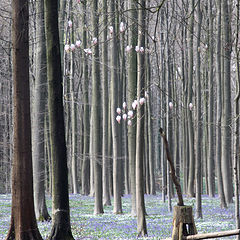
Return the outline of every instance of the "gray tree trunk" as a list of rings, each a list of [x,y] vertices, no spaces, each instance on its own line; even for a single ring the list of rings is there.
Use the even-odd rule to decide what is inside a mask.
[[[213,53],[214,51],[213,46],[214,48],[213,39],[213,27],[212,0],[209,0],[208,3],[209,26],[209,56],[208,83],[209,96],[208,107],[208,138],[209,139],[208,146],[209,144],[208,153],[207,163],[208,173],[208,193],[210,197],[214,197],[215,195],[215,184],[214,153],[214,120],[213,116],[214,94],[213,90],[214,90],[213,68]]]
[[[143,174],[144,156],[144,107],[138,104],[137,111],[137,119],[136,142],[136,198],[137,220],[137,235],[143,237],[147,235],[147,230],[145,214],[144,190],[144,178]],[[145,75],[145,54],[137,53],[138,62],[138,66],[137,70],[138,74],[137,79],[137,94],[139,98],[144,97]],[[138,18],[139,30],[141,33],[138,38],[138,46],[145,48],[145,33],[144,35],[145,27],[145,4],[146,6],[145,0],[140,0],[141,8],[138,12]]]
[[[221,207],[223,208],[227,208],[226,204],[223,187],[222,173],[221,166],[221,129],[222,107],[222,77],[221,56],[221,48],[222,44],[221,37],[222,32],[221,27],[222,8],[221,5],[222,0],[218,0],[217,5],[217,37],[216,58],[216,68],[217,76],[216,74],[217,82],[217,118],[216,139],[216,170],[217,174],[218,192],[221,202]]]
[[[232,154],[231,147],[232,140],[231,139],[232,136],[231,131],[232,116],[231,103],[231,75],[230,71],[231,57],[231,50],[230,27],[230,15],[229,2],[230,1],[226,0],[222,2],[223,28],[223,39],[222,43],[224,60],[223,58],[224,65],[223,70],[223,80],[222,84],[223,88],[223,100],[222,123],[222,162],[221,162],[223,182],[224,193],[227,205],[232,202],[233,193],[232,174],[231,165],[232,167],[231,158]]]
[[[239,152],[240,154],[239,147],[240,140],[239,137],[239,122],[240,124],[239,117],[239,109],[240,89],[240,51],[238,46],[239,42],[239,25],[240,19],[239,21],[240,15],[240,1],[238,1],[237,8],[237,18],[236,16],[237,21],[236,38],[235,48],[236,56],[236,63],[237,67],[236,72],[236,76],[237,84],[236,82],[237,88],[236,92],[235,105],[235,117],[236,121],[235,126],[235,144],[234,149],[235,153],[234,160],[234,183],[235,192],[234,190],[235,200],[235,215],[236,227],[238,230],[240,226],[239,211],[239,174],[238,170],[239,166]],[[238,234],[236,238],[238,240],[239,240],[240,236]]]
[[[109,185],[110,165],[108,138],[108,126],[109,112],[108,114],[109,106],[109,99],[108,94],[109,96],[108,83],[108,49],[107,34],[108,30],[106,27],[103,32],[103,47],[102,51],[103,69],[103,204],[106,205],[111,205],[111,202]],[[103,0],[103,25],[106,26],[108,25],[108,17],[107,0]]]
[[[36,75],[34,84],[33,95],[33,104],[32,109],[33,113],[32,118],[32,146],[33,168],[33,172],[34,180],[33,178],[34,188],[34,202],[36,218],[41,221],[47,220],[47,221],[51,219],[49,214],[47,210],[45,198],[45,166],[44,145],[44,128],[45,114],[47,102],[47,79],[46,56],[46,43],[44,27],[44,5],[43,1],[37,2],[36,19],[36,33],[37,37],[36,50]]]
[[[90,116],[89,95],[89,85],[88,68],[88,64],[87,57],[84,53],[83,58],[83,99],[84,103],[83,110],[83,129],[84,135],[83,142],[83,155],[82,170],[81,174],[82,184],[82,194],[85,195],[89,195],[90,193],[90,155],[89,157],[90,149]],[[83,15],[82,20],[83,21],[82,28],[82,39],[83,49],[87,49],[87,34],[86,27],[85,27],[87,23],[86,8],[87,1],[84,1],[80,4],[82,4]]]
[[[138,32],[136,20],[137,18],[136,2],[133,0],[129,0],[129,9],[131,9],[129,12],[129,46],[133,46],[133,49],[129,52],[129,56],[128,79],[128,87],[127,91],[128,109],[131,109],[131,105],[136,97],[137,81],[137,57],[134,48],[137,44],[137,40]],[[128,140],[129,162],[130,185],[130,187],[132,197],[131,201],[132,203],[131,209],[131,213],[133,216],[136,215],[136,127],[135,120],[132,120],[132,126],[128,126]]]
[[[202,88],[201,83],[201,64],[200,51],[201,47],[200,46],[201,34],[202,14],[200,2],[198,2],[197,11],[198,20],[197,27],[197,61],[196,66],[197,74],[196,79],[197,77],[197,87],[196,91],[197,99],[197,126],[196,147],[196,218],[202,218],[202,201],[201,197],[202,193],[202,140],[202,124],[203,118],[202,120],[201,101]]]
[[[120,133],[120,126],[116,119],[116,110],[118,106],[118,100],[117,96],[119,92],[119,76],[116,71],[117,67],[117,48],[116,35],[115,14],[115,1],[111,0],[110,5],[110,11],[112,14],[112,19],[111,23],[113,28],[113,32],[111,38],[111,95],[111,118],[112,130],[113,152],[113,187],[114,207],[113,211],[116,215],[122,213],[121,192],[121,173],[120,169],[121,167],[120,152],[121,146],[119,146],[120,140],[121,139],[119,135]]]
[[[185,106],[189,109],[187,111],[188,127],[189,147],[189,167],[188,186],[188,195],[191,197],[195,196],[194,195],[194,189],[195,169],[195,159],[194,142],[194,138],[193,121],[192,112],[189,107],[190,102],[191,103],[193,104],[193,43],[194,23],[194,7],[195,1],[191,0],[190,5],[190,11],[189,11],[191,15],[189,19],[189,23],[188,40],[189,41],[188,48],[188,89],[187,106]]]
[[[102,155],[101,132],[101,122],[100,124],[101,118],[101,98],[99,85],[100,81],[100,67],[99,62],[100,64],[99,51],[99,44],[95,44],[93,47],[92,62],[92,132],[93,136],[92,143],[92,155],[94,167],[94,180],[95,200],[95,204],[94,213],[99,214],[103,213],[102,189]],[[92,5],[92,13],[91,17],[93,33],[92,31],[93,37],[98,38],[99,34],[99,29],[98,31],[99,26],[98,5],[98,0],[93,0]]]

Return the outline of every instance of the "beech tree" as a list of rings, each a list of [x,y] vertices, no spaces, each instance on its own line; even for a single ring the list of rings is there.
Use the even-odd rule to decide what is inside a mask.
[[[92,113],[91,111],[92,117],[92,131],[93,136],[92,141],[92,157],[94,169],[94,182],[95,200],[94,213],[99,214],[103,213],[102,189],[102,152],[101,135],[100,127],[101,129],[100,120],[101,107],[100,100],[100,90],[99,86],[100,78],[99,52],[99,31],[98,27],[99,21],[98,4],[98,0],[93,0],[92,5],[91,21],[92,25],[93,33],[93,37],[98,42],[95,42],[93,47],[92,66]]]
[[[44,0],[45,26],[47,53],[47,67],[48,89],[48,103],[49,113],[50,135],[52,166],[52,216],[53,220],[51,233],[49,239],[59,240],[74,239],[71,232],[69,202],[68,183],[68,177],[67,156],[65,134],[63,103],[63,89],[62,82],[63,82],[61,66],[61,60],[58,25],[58,0]]]
[[[12,20],[13,18],[12,31],[13,57],[13,72],[14,100],[13,105],[14,127],[13,150],[12,187],[12,199],[11,222],[10,228],[6,240],[10,240],[14,239],[21,240],[41,240],[42,238],[38,229],[34,211],[33,190],[32,154],[31,143],[31,128],[30,105],[29,67],[29,14],[28,1],[26,0],[12,1]]]
[[[136,198],[137,220],[137,232],[138,236],[142,236],[143,237],[147,235],[147,230],[145,214],[146,214],[144,198],[144,176],[143,172],[144,160],[144,117],[143,119],[144,113],[144,107],[138,104],[137,109],[137,119],[136,142]],[[144,98],[145,74],[145,53],[138,52],[137,59],[138,57],[138,63],[137,68],[138,72],[137,77],[137,93],[139,98]],[[146,18],[145,9],[146,4],[144,0],[140,0],[141,8],[138,13],[138,21],[140,34],[138,37],[138,47],[145,49],[145,36],[144,32],[145,26],[145,16]]]
[[[44,27],[44,3],[40,0],[37,4],[37,14],[36,18],[37,24],[36,33],[37,37],[36,50],[36,75],[33,88],[33,92],[32,121],[32,147],[34,186],[34,200],[35,212],[37,219],[42,221],[51,219],[47,209],[45,197],[45,166],[44,145],[44,130],[45,112],[47,109],[47,80],[46,57],[46,43]]]
[[[129,169],[130,181],[131,201],[131,214],[136,216],[136,127],[135,120],[132,120],[132,126],[128,126],[128,141]],[[128,108],[131,109],[131,104],[134,100],[136,96],[137,82],[137,57],[136,52],[134,49],[127,54],[129,55],[128,59],[129,63],[128,70],[128,85],[127,90]],[[129,0],[129,26],[130,24],[129,31],[129,40],[128,47],[134,46],[133,47],[137,45],[137,34],[138,28],[136,23],[137,15],[137,8],[135,0]]]

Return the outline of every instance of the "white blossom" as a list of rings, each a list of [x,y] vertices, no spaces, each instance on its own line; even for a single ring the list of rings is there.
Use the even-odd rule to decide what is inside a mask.
[[[68,22],[68,26],[71,28],[73,23],[72,22],[70,19]]]
[[[116,119],[119,124],[121,120],[121,116],[118,115],[116,118]]]
[[[122,34],[125,30],[125,25],[122,21],[120,24],[120,31]]]
[[[118,107],[116,110],[117,113],[120,114],[121,114],[121,109]]]

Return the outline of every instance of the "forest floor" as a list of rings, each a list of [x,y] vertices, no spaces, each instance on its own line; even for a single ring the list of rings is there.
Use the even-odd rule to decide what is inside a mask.
[[[116,215],[112,213],[113,209],[113,206],[108,206],[104,208],[105,213],[102,215],[93,215],[94,203],[94,198],[78,195],[70,195],[71,219],[72,230],[75,240],[116,239],[136,239],[136,218],[130,215],[130,208],[131,199],[129,195],[123,197],[123,214]],[[232,205],[227,209],[221,209],[219,199],[203,196],[202,206],[203,210],[203,219],[195,219],[198,233],[207,233],[235,229],[234,210],[234,205]],[[171,237],[172,223],[172,212],[168,212],[168,203],[162,201],[161,195],[153,196],[146,195],[145,200],[147,215],[146,219],[147,223],[148,237],[144,239],[163,239]],[[0,195],[0,239],[2,240],[6,237],[10,223],[11,207],[11,195]],[[43,238],[46,240],[51,228],[51,222],[39,222],[38,225]],[[185,199],[185,205],[191,205],[194,209],[195,199]],[[51,201],[50,197],[47,197],[47,204],[51,214]],[[173,199],[173,207],[176,203],[176,199]],[[227,237],[223,239],[232,239],[236,237]]]

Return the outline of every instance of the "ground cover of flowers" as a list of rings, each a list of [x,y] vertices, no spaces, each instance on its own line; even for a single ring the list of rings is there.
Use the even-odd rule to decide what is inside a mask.
[[[113,206],[105,207],[104,210],[106,212],[102,215],[93,215],[94,198],[78,195],[70,195],[71,219],[72,230],[75,240],[82,239],[88,240],[99,239],[136,239],[136,219],[130,215],[130,207],[131,199],[129,195],[123,197],[123,214],[118,215],[112,214]],[[205,196],[203,198],[203,219],[195,220],[198,232],[203,233],[235,229],[234,216],[234,204],[227,209],[221,209],[218,198],[209,198]],[[172,223],[172,213],[168,212],[167,202],[163,202],[160,194],[153,196],[145,196],[146,209],[148,216],[146,217],[147,221],[148,239],[162,239],[171,237]],[[9,228],[11,209],[11,195],[0,195],[0,238],[1,240],[5,238]],[[38,225],[44,239],[46,239],[51,230],[51,222],[39,222]],[[185,199],[185,205],[191,205],[194,209],[195,199]],[[48,197],[47,203],[51,213],[51,199]],[[230,239],[235,237],[227,237],[223,239]],[[173,201],[173,205],[175,205],[177,201]]]

